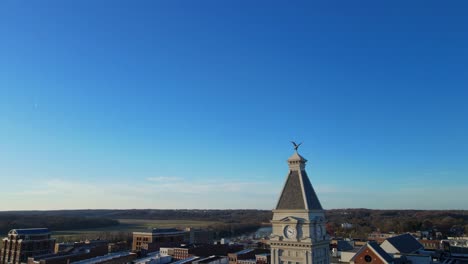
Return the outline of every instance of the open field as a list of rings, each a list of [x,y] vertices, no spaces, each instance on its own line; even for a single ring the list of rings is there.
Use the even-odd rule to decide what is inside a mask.
[[[158,220],[136,219],[117,219],[120,223],[119,225],[97,228],[70,230],[54,231],[53,236],[60,240],[66,240],[78,237],[84,239],[92,239],[106,235],[113,234],[118,236],[119,232],[121,236],[136,231],[146,231],[152,228],[184,228],[188,227],[199,228],[206,228],[212,225],[222,223],[218,221],[208,221],[186,220]]]

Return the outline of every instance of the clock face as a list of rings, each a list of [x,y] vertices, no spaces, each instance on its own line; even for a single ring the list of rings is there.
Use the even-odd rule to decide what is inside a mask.
[[[322,228],[321,226],[317,226],[316,229],[316,233],[317,239],[320,239],[322,235]]]
[[[284,233],[287,238],[295,238],[297,233],[296,230],[297,229],[289,225],[284,228]]]

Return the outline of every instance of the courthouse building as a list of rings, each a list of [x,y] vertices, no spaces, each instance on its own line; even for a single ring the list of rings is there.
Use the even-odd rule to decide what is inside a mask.
[[[271,251],[271,264],[326,264],[330,263],[330,258],[329,247],[330,241],[325,229],[325,216],[324,211],[305,170],[307,160],[297,153],[297,145],[295,145],[296,152],[287,160],[289,169],[283,189],[278,201],[276,208],[273,212],[272,226],[273,230],[270,241]]]

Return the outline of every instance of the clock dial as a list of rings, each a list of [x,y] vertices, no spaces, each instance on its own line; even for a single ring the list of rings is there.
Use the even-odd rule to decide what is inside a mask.
[[[296,235],[297,233],[295,228],[291,226],[290,227],[289,225],[285,227],[284,232],[285,236],[288,238],[292,238],[296,237]]]
[[[317,239],[321,239],[322,233],[322,228],[321,226],[317,226],[316,229],[316,233]]]

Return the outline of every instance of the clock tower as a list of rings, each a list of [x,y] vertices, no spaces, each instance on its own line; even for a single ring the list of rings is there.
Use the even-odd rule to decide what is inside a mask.
[[[271,255],[271,264],[330,264],[329,242],[329,238],[326,232],[324,211],[308,177],[305,170],[306,159],[301,156],[297,151],[298,146],[294,143],[296,151],[287,161],[289,165],[289,171],[275,210],[273,210],[272,229],[272,233],[270,237]]]

